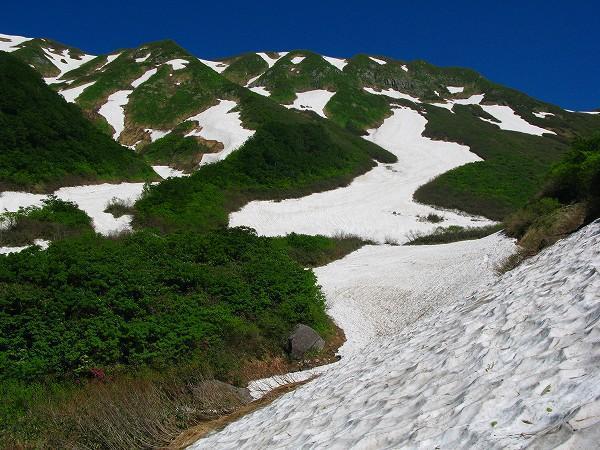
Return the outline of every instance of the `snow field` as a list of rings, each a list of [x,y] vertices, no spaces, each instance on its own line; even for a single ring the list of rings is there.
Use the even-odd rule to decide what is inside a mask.
[[[322,117],[326,118],[324,111],[326,105],[335,93],[325,90],[320,89],[304,92],[300,92],[296,94],[296,98],[291,105],[283,105],[287,108],[291,108],[301,110],[312,110]]]
[[[338,58],[323,56],[322,57],[323,59],[341,71],[343,71],[344,67],[348,64],[347,60]]]

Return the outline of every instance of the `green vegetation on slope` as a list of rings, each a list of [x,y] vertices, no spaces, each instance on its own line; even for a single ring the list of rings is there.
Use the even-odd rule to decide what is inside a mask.
[[[481,107],[454,105],[454,114],[444,109],[431,106],[426,107],[428,123],[424,134],[432,138],[457,142],[469,146],[471,151],[485,160],[461,166],[443,174],[418,189],[415,193],[415,200],[448,208],[454,208],[500,220],[507,214],[522,206],[541,186],[545,172],[566,152],[567,146],[558,138],[540,137],[521,133],[500,130],[497,126],[482,121],[477,117]]]
[[[93,233],[91,219],[73,203],[61,200],[54,196],[50,196],[43,201],[42,207],[34,207],[22,208],[13,213],[4,213],[0,215],[0,224],[7,225],[0,228],[0,246],[19,246],[32,244],[35,239],[43,239],[53,241],[84,233]]]
[[[60,71],[50,60],[44,50],[45,48],[55,54],[60,55],[66,50],[71,58],[80,58],[84,54],[81,50],[47,39],[36,38],[24,42],[11,54],[32,66],[44,77],[54,77],[59,75]]]
[[[231,59],[225,62],[229,62],[229,66],[221,74],[234,83],[245,86],[249,80],[258,76],[263,73],[269,68],[267,62],[261,57],[255,53],[248,53]]]
[[[68,104],[45,84],[34,70],[9,54],[0,51],[0,159],[0,189],[25,189],[39,191],[46,191],[62,185],[79,184],[83,182],[137,180],[155,178],[152,169],[138,156],[116,143],[89,123],[76,106]]]
[[[277,119],[264,123],[242,147],[223,161],[205,166],[190,177],[167,180],[150,188],[136,204],[138,225],[157,226],[164,229],[179,228],[204,229],[227,225],[228,213],[253,199],[276,199],[304,195],[309,193],[333,188],[350,182],[355,176],[368,170],[375,164],[372,158],[388,162],[394,160],[394,156],[373,144],[353,135],[326,121],[304,117],[277,107],[280,112]],[[264,100],[256,95],[256,102],[260,104]]]

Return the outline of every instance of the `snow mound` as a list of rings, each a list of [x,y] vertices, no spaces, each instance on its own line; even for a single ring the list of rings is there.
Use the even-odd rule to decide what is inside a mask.
[[[22,43],[32,40],[32,38],[14,35],[9,35],[0,33],[0,51],[11,52],[17,50]]]
[[[113,135],[114,139],[117,141],[125,126],[125,119],[124,106],[129,102],[129,95],[134,91],[130,90],[122,90],[114,93],[109,96],[107,102],[99,108],[98,113],[103,116],[115,131]]]
[[[201,59],[198,60],[218,73],[222,73],[229,65],[220,61],[213,61]]]
[[[540,136],[545,133],[552,134],[557,134],[552,131],[533,125],[524,120],[521,116],[517,115],[509,106],[495,105],[481,105],[482,109],[500,122],[498,123],[485,118],[480,119],[493,124],[504,130],[515,131]]]
[[[344,59],[336,58],[332,57],[322,56],[323,59],[341,71],[343,71],[344,67],[349,63]]]
[[[464,91],[464,87],[446,86],[446,89],[452,94],[461,93]]]
[[[198,114],[187,119],[188,121],[197,121],[201,129],[190,132],[185,136],[198,136],[208,140],[215,140],[221,142],[225,148],[217,153],[204,154],[201,161],[200,165],[216,162],[223,159],[245,143],[245,141],[253,135],[256,131],[243,128],[239,112],[231,112],[237,105],[236,101],[226,100],[220,100],[218,104],[209,108]]]
[[[382,90],[378,91],[372,88],[364,87],[363,89],[368,92],[375,95],[381,95],[386,96],[397,99],[405,99],[411,101],[415,103],[421,103],[420,99],[411,96],[411,95],[400,92],[391,88],[386,90]]]
[[[421,221],[419,216],[434,212],[441,213],[428,206],[414,202],[412,197],[415,190],[435,176],[463,164],[481,160],[478,156],[470,152],[468,147],[455,143],[432,140],[422,135],[428,120],[417,112],[408,108],[393,109],[393,115],[387,118],[378,129],[370,130],[367,138],[399,157],[397,163],[378,166],[365,174],[356,178],[349,186],[296,199],[288,199],[277,202],[269,201],[253,201],[230,215],[230,226],[249,226],[255,228],[259,234],[270,236],[284,235],[293,232],[315,235],[320,234],[332,236],[342,231],[380,242],[391,239],[401,243],[406,242],[411,231],[431,232],[437,225]],[[488,225],[489,221],[445,211],[443,226],[452,225],[471,226]]]
[[[301,110],[310,110],[315,112],[322,117],[327,118],[324,112],[324,108],[329,101],[335,94],[335,92],[331,92],[319,89],[305,92],[300,92],[296,94],[296,98],[292,105],[283,105],[287,108],[291,108]]]
[[[188,63],[189,65],[189,61],[182,59],[175,59],[165,62],[165,64],[171,65],[172,69],[175,70],[180,70],[185,68]]]
[[[296,56],[291,59],[291,62],[294,64],[298,64],[302,62],[305,58],[304,56]]]
[[[91,81],[93,82],[86,83],[76,87],[62,90],[58,92],[64,97],[66,101],[72,103],[89,87],[93,85],[96,81]]]
[[[596,369],[600,354],[600,223],[596,222],[541,253],[473,295],[451,290],[450,296],[459,295],[460,300],[413,324],[390,333],[385,332],[350,357],[345,357],[317,379],[195,444],[192,448],[329,448],[333,449],[426,448],[557,448],[596,448],[600,423],[600,372]],[[404,297],[420,300],[410,292],[419,285],[410,281],[389,304],[388,316],[401,315],[409,304]],[[469,285],[468,267],[455,267]],[[449,247],[456,255],[463,250],[463,244]],[[427,277],[429,266],[421,266],[421,277]],[[487,257],[494,257],[494,246],[487,248]],[[426,282],[436,286],[435,272]],[[396,267],[399,275],[407,266],[412,271],[408,265]],[[366,295],[363,302],[378,301]],[[444,296],[444,282],[440,285],[440,296]],[[386,320],[381,311],[377,317]]]
[[[383,60],[369,56],[369,60],[370,59],[378,64],[383,65],[387,64],[387,62]]]

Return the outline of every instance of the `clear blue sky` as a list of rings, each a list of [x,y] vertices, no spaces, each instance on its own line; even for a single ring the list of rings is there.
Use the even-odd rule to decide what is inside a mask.
[[[505,0],[491,1],[363,0],[246,1],[230,0],[176,2],[150,0],[142,1],[73,1],[54,0],[43,2],[5,2],[0,19],[0,32],[36,37],[48,37],[96,54],[108,52],[117,48],[135,46],[148,41],[171,38],[196,55],[207,58],[216,58],[253,50],[270,50],[309,49],[332,56],[350,56],[361,52],[385,55],[403,60],[423,59],[440,66],[461,66],[473,68],[493,80],[516,88],[536,97],[570,109],[585,110],[600,108],[600,2],[593,0]]]

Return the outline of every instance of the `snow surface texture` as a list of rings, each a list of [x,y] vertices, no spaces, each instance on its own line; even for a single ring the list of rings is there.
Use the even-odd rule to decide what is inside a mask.
[[[154,165],[156,166],[152,166],[152,167],[156,173],[164,179],[166,179],[172,177],[177,177],[188,176],[183,171],[172,168],[168,166],[160,165]]]
[[[480,119],[499,126],[501,129],[515,131],[540,136],[546,133],[549,134],[557,134],[552,131],[547,130],[537,126],[530,124],[512,110],[509,106],[495,105],[480,105],[483,110],[501,122],[495,122],[485,118]]]
[[[461,93],[464,91],[464,87],[447,86],[446,89],[452,94]]]
[[[452,212],[439,212],[428,206],[415,203],[412,198],[414,191],[433,177],[463,164],[481,159],[469,151],[468,147],[451,142],[435,141],[422,136],[427,120],[417,112],[408,108],[393,109],[393,115],[385,120],[380,128],[369,131],[367,138],[399,157],[397,163],[385,165],[381,164],[365,174],[356,178],[349,186],[296,199],[287,199],[279,202],[267,201],[254,201],[230,215],[230,226],[249,226],[255,228],[259,234],[270,236],[283,235],[293,232],[315,235],[320,234],[332,236],[342,231],[380,242],[391,239],[406,243],[410,231],[431,232],[437,225],[422,221],[419,217],[435,212],[444,216],[445,220],[441,225],[479,226],[491,222]]]
[[[283,105],[286,107],[301,110],[312,110],[322,117],[326,118],[324,111],[324,107],[335,94],[335,92],[330,92],[326,90],[319,90],[321,89],[304,92],[300,92],[296,94],[296,98],[292,105]]]
[[[405,99],[411,101],[415,103],[422,103],[419,99],[411,96],[411,95],[400,92],[389,87],[387,90],[382,90],[378,91],[372,88],[366,87],[365,86],[364,90],[372,94],[377,95],[381,95],[386,96],[397,99]]]
[[[202,63],[206,65],[218,73],[222,73],[229,65],[225,63],[218,61],[213,61],[201,59],[199,59]]]
[[[337,68],[341,71],[343,71],[344,67],[349,63],[344,59],[336,58],[332,57],[322,56],[322,58],[332,65]]]
[[[117,141],[125,126],[125,118],[124,107],[129,101],[129,95],[134,91],[130,90],[122,90],[114,93],[109,96],[106,103],[99,108],[98,113],[104,117],[114,130],[113,138]]]
[[[11,52],[16,51],[22,43],[26,42],[33,39],[27,37],[12,35],[8,35],[0,33],[0,51]]]
[[[223,159],[246,142],[245,141],[253,135],[255,131],[243,128],[239,112],[231,112],[237,105],[236,101],[226,100],[220,100],[218,104],[209,108],[198,114],[187,119],[188,121],[197,121],[201,129],[190,132],[185,136],[198,136],[208,140],[215,140],[223,143],[224,149],[217,153],[203,154],[200,165],[216,162]]]
[[[517,449],[529,446],[537,448],[596,448],[600,437],[600,372],[596,369],[600,351],[600,222],[596,222],[544,251],[473,295],[450,290],[450,297],[458,294],[461,300],[410,326],[399,323],[379,332],[378,339],[363,346],[350,357],[345,357],[317,379],[195,444],[192,448],[316,448],[339,449],[446,448]],[[410,297],[416,284],[408,277],[408,284],[392,298],[387,316],[401,315],[420,296]],[[319,278],[329,293],[327,273],[350,265],[346,258],[320,269]],[[446,281],[437,282],[435,272],[428,281],[428,267],[421,267],[420,280],[432,286],[438,285],[443,297]],[[464,242],[445,246],[453,253],[471,244]],[[378,301],[373,290],[361,299],[366,304]],[[459,267],[454,272],[468,275],[468,267]],[[487,257],[494,257],[495,245],[489,245]],[[437,266],[438,253],[434,251],[432,265]],[[340,280],[340,273],[333,273],[331,280]],[[462,283],[473,284],[467,276]]]
[[[387,62],[383,60],[372,57],[369,57],[371,60],[381,65],[383,65],[387,64]]]
[[[105,213],[106,206],[114,199],[118,199],[128,203],[133,203],[139,198],[143,191],[144,183],[132,183],[106,184],[88,185],[61,188],[53,193],[60,199],[74,202],[82,210],[92,218],[94,227],[97,232],[107,235],[130,229],[131,216],[126,215],[116,218],[111,213]],[[8,191],[0,194],[0,211],[16,211],[21,207],[40,206],[45,195]]]
[[[76,87],[62,90],[58,92],[64,97],[66,101],[72,103],[89,87],[93,85],[96,81],[91,81],[93,82],[86,83]]]

